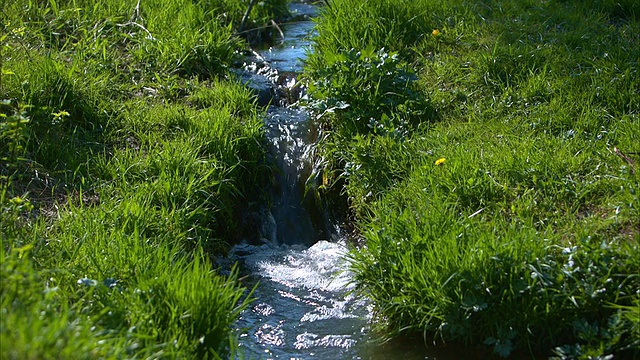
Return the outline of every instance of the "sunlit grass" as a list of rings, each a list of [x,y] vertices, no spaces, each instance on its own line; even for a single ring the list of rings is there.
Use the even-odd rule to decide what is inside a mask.
[[[339,105],[330,112],[318,107],[324,127],[319,152],[325,165],[323,177],[344,185],[364,246],[352,250],[352,265],[361,291],[375,301],[381,336],[421,334],[430,342],[461,342],[470,347],[487,347],[504,356],[515,353],[575,357],[638,354],[640,345],[629,311],[638,311],[640,216],[638,159],[640,126],[640,79],[638,75],[638,5],[634,2],[523,1],[473,2],[390,1],[366,2],[334,0],[318,21],[319,35],[306,69],[312,80],[337,54],[383,48],[399,53],[398,64],[410,64],[415,76],[405,94],[396,88],[379,102],[421,92],[428,100],[418,124],[406,132],[380,131],[366,124],[385,123],[386,129],[396,129],[407,121],[406,106],[389,100],[380,112],[371,104],[359,109],[368,92],[357,98],[341,97],[343,83],[321,81],[361,76],[360,83],[386,84],[374,71],[357,73],[360,64],[348,65],[316,81],[315,95]]]
[[[231,325],[249,300],[234,271],[228,276],[218,275],[210,256],[227,251],[229,244],[251,229],[240,222],[243,214],[258,201],[269,170],[264,162],[262,120],[251,93],[242,87],[228,72],[246,42],[236,33],[248,3],[241,1],[169,1],[135,1],[2,1],[0,16],[0,101],[0,171],[2,312],[1,357],[9,359],[42,358],[224,358],[235,350]],[[264,1],[251,12],[246,28],[259,27],[286,14],[285,1]]]

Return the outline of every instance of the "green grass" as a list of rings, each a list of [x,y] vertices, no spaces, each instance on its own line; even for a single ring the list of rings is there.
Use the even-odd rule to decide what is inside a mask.
[[[235,350],[231,325],[250,300],[235,271],[228,276],[218,275],[209,257],[226,252],[230,244],[251,229],[242,223],[242,217],[256,205],[270,172],[264,157],[262,119],[251,92],[243,88],[228,72],[246,41],[236,33],[249,1],[171,1],[142,2],[30,1],[2,1],[0,43],[0,165],[1,245],[2,358],[221,358]],[[246,28],[253,29],[286,15],[286,1],[263,1],[252,10]]]
[[[353,249],[350,256],[360,290],[374,301],[381,336],[422,335],[427,342],[460,342],[471,348],[488,348],[501,355],[522,354],[566,357],[637,356],[640,350],[637,325],[640,260],[640,176],[638,167],[640,147],[639,9],[635,2],[523,1],[465,2],[333,0],[318,20],[318,35],[305,70],[323,131],[318,151],[325,167],[319,176],[328,190],[337,187],[347,197],[356,220],[362,246]]]

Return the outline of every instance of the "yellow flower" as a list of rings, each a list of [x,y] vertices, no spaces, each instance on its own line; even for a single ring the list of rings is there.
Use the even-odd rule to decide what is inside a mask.
[[[445,164],[446,158],[440,158],[436,160],[435,163],[436,166],[442,165],[444,162]]]
[[[432,31],[432,35],[434,36],[438,36],[440,33],[441,32],[437,29],[435,29]]]

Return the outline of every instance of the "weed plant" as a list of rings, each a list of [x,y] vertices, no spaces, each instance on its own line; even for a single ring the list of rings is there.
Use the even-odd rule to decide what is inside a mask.
[[[322,128],[317,154],[326,164],[320,175],[326,188],[342,186],[355,216],[362,245],[350,251],[359,291],[374,300],[379,334],[384,337],[421,334],[427,343],[456,342],[471,348],[488,348],[505,357],[547,356],[569,358],[637,357],[640,353],[637,319],[640,312],[640,253],[639,146],[640,142],[639,9],[636,1],[492,1],[371,1],[333,0],[317,21],[318,34],[306,70]],[[386,115],[388,119],[411,119],[401,136],[366,125],[369,118],[381,119]],[[404,115],[397,99],[411,99],[411,116]],[[411,74],[401,83],[393,85],[400,74]],[[390,90],[378,91],[378,83]]]
[[[218,275],[209,257],[224,252],[232,241],[243,234],[240,219],[260,197],[263,182],[270,172],[264,161],[262,121],[251,94],[226,72],[245,43],[236,33],[248,2],[236,0],[204,1],[1,1],[0,20],[0,118],[1,294],[2,310],[1,357],[9,359],[40,358],[219,358],[229,356],[234,349],[231,325],[250,300],[234,269],[229,276]],[[250,12],[248,27],[261,26],[285,14],[285,0],[263,1]]]

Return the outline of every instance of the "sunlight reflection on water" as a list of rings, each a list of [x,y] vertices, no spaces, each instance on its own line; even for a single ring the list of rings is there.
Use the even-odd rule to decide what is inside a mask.
[[[365,339],[370,310],[366,301],[356,298],[352,292],[351,274],[343,257],[347,249],[343,242],[320,241],[309,248],[303,246],[271,245],[254,246],[245,244],[234,247],[230,255],[232,261],[240,261],[252,274],[250,282],[260,282],[253,296],[258,299],[254,305],[242,313],[238,326],[241,331],[241,349],[247,352],[249,356],[265,356],[265,349],[269,353],[268,358],[310,357],[321,358],[357,358],[356,354],[347,352],[360,341]]]

